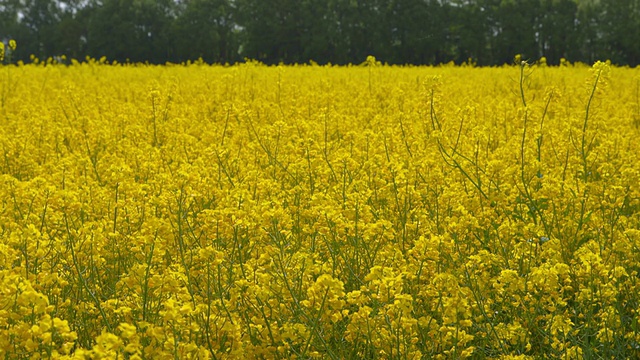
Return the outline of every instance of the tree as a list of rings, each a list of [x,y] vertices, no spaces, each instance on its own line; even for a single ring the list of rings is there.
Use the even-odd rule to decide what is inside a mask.
[[[106,56],[109,60],[161,63],[168,61],[177,62],[201,57],[208,62],[233,62],[246,57],[269,63],[305,63],[312,60],[322,63],[361,63],[369,55],[390,63],[435,64],[453,61],[460,63],[471,59],[482,65],[509,64],[517,53],[533,61],[545,55],[549,63],[558,63],[561,57],[574,61],[592,62],[599,59],[609,59],[618,64],[639,65],[640,59],[640,0],[278,0],[0,0],[0,41],[15,38],[20,45],[13,58],[25,60],[33,53],[41,58],[63,54],[77,58]]]
[[[640,63],[640,0],[610,0],[601,2],[600,28],[605,30],[601,37],[603,44],[600,56],[609,56],[614,63],[625,64],[636,64]]]
[[[27,0],[22,2],[22,7],[20,10],[21,18],[20,23],[24,32],[20,38],[21,46],[23,44],[34,54],[42,58],[55,55],[56,53],[56,39],[55,32],[57,24],[59,23],[61,14],[60,3],[54,0]]]
[[[19,0],[0,0],[0,42],[6,42],[10,39],[16,39],[22,42],[21,36],[24,32],[19,21],[19,14],[22,7]],[[19,54],[14,54],[14,59],[18,55]],[[21,47],[19,50],[23,51]]]
[[[136,62],[147,61],[154,63],[162,63],[175,56],[174,52],[171,46],[171,25],[176,15],[175,10],[176,3],[171,0],[105,0],[92,9],[88,26],[88,54],[94,57],[106,56],[108,59],[123,62],[128,60]]]
[[[181,61],[200,57],[209,62],[232,62],[238,60],[238,48],[233,15],[235,10],[229,0],[191,0],[185,4],[185,8],[181,12],[176,21],[173,30],[174,37],[173,41],[175,45],[177,59]]]
[[[546,57],[549,63],[559,64],[561,58],[576,59],[580,58],[576,25],[577,23],[577,4],[572,0],[541,0],[541,9],[539,21],[540,34],[538,40],[539,52]]]
[[[253,0],[237,0],[238,25],[242,28],[243,36],[242,56],[252,58],[269,63],[276,63],[281,61],[294,62],[300,61],[302,57],[301,30],[302,22],[300,8],[295,0],[275,0],[271,1]]]

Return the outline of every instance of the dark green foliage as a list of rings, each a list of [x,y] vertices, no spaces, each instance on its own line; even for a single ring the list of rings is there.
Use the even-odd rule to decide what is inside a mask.
[[[235,28],[236,24],[234,19],[235,9],[228,0],[192,0],[183,4],[179,11],[179,15],[175,20],[173,26],[172,39],[175,50],[175,57],[170,60],[181,61],[188,59],[201,58],[208,62],[224,62],[236,60],[238,48],[238,41]]]
[[[536,60],[545,55],[550,64],[558,64],[563,57],[571,61],[592,62],[597,59],[611,59],[614,63],[635,66],[640,62],[640,0],[310,0],[0,0],[0,41],[15,38],[20,45],[13,59],[27,60],[32,53],[41,58],[65,54],[71,58],[106,56],[109,60],[159,63],[192,60],[202,57],[206,62],[235,62],[247,57],[270,63],[305,63],[311,60],[321,63],[360,63],[370,54],[384,62],[399,64],[437,64],[451,61],[462,63],[470,60],[481,65],[499,65],[511,62],[515,54],[522,54],[524,59]]]

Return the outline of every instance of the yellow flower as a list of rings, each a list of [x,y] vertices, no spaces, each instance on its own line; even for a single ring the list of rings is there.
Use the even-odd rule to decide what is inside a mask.
[[[125,339],[129,339],[133,337],[136,333],[137,330],[135,326],[127,323],[121,323],[118,327],[121,332],[121,337]]]
[[[633,101],[638,78],[633,70],[608,64],[551,66],[525,73],[521,84],[512,82],[522,67],[389,67],[371,57],[361,66],[266,66],[253,62],[229,66],[208,66],[201,62],[182,66],[115,65],[96,59],[43,69],[44,63],[34,57],[32,63],[21,67],[18,87],[10,67],[0,82],[2,109],[0,177],[0,325],[0,357],[16,358],[28,353],[70,358],[278,358],[340,357],[447,358],[482,357],[523,359],[549,356],[579,358],[582,339],[591,338],[601,357],[612,358],[611,343],[640,343],[629,319],[640,315],[637,258],[640,210],[640,146],[635,135],[640,127]],[[585,79],[591,90],[609,83],[614,92],[597,91],[585,130]],[[529,68],[520,55],[518,65]],[[369,95],[360,94],[368,82]],[[528,111],[522,110],[523,91]]]
[[[17,46],[17,44],[15,40],[11,39],[9,42],[9,46],[12,51],[16,51],[15,50]]]

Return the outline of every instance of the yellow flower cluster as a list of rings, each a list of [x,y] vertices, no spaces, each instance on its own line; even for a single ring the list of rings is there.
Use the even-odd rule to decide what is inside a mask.
[[[0,63],[4,61],[5,60],[6,50],[6,46],[4,42],[0,42]],[[11,52],[15,51],[17,47],[17,44],[15,40],[11,39],[12,40],[9,40],[8,46]]]
[[[523,62],[501,68],[384,66],[371,57],[360,66],[264,66],[254,61],[227,67],[198,63],[179,66],[110,65],[103,59],[65,66],[49,61],[9,67],[0,112],[0,358],[116,359],[423,358],[632,358],[640,356],[640,141],[640,71],[597,62],[593,67],[565,62],[561,68]]]

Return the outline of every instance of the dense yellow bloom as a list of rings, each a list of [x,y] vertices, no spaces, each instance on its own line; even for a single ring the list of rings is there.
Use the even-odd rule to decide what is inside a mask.
[[[495,358],[510,359],[603,357],[630,358],[640,357],[637,324],[639,305],[640,191],[638,69],[620,68],[599,61],[592,67],[564,62],[561,67],[548,66],[544,60],[497,68],[384,66],[371,55],[361,66],[265,66],[255,61],[229,66],[209,66],[200,62],[183,66],[114,66],[101,59],[65,66],[46,60],[8,68],[10,82],[3,87],[0,134],[0,358],[181,358],[204,359],[337,358]]]

